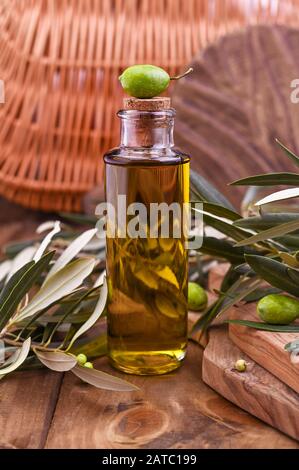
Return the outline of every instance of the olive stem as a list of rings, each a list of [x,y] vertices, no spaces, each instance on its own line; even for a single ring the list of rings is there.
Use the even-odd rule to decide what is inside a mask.
[[[180,75],[174,77],[170,77],[170,80],[178,80],[185,77],[186,76],[193,72],[194,69],[191,66],[187,71]]]

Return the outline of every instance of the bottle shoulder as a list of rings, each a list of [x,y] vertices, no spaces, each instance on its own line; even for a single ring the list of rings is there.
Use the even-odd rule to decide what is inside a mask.
[[[130,166],[139,165],[153,166],[158,165],[176,165],[187,163],[190,161],[190,156],[176,148],[158,149],[150,148],[152,149],[136,149],[123,147],[119,147],[111,150],[104,155],[104,161],[106,164]]]

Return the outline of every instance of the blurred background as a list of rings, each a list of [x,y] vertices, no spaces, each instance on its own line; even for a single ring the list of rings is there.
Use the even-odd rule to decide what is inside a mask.
[[[6,200],[34,210],[50,212],[56,211],[77,212],[88,210],[90,197],[95,194],[102,198],[103,180],[103,153],[118,143],[118,121],[115,113],[122,106],[122,93],[118,80],[119,73],[129,65],[140,63],[157,64],[172,74],[184,71],[191,63],[196,71],[170,89],[176,111],[176,145],[192,155],[192,167],[206,177],[236,205],[240,205],[242,189],[228,187],[228,183],[238,178],[271,170],[288,169],[289,165],[274,141],[275,136],[293,150],[299,153],[299,105],[291,102],[291,82],[299,76],[299,0],[0,0],[0,77],[5,87],[5,102],[0,105],[0,195],[0,211],[2,223],[9,217]]]

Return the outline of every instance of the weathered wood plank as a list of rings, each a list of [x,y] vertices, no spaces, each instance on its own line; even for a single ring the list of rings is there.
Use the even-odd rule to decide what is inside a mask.
[[[299,394],[299,364],[295,364],[291,363],[289,353],[283,348],[286,344],[295,340],[299,337],[297,333],[277,333],[258,330],[240,325],[236,324],[229,324],[229,335],[232,341],[253,360],[259,364],[265,369],[269,371],[276,377],[285,383]],[[230,318],[254,321],[260,321],[256,313],[256,303],[252,303],[236,308],[232,308],[230,312]],[[299,399],[298,401],[298,409],[299,407]],[[299,437],[299,429],[298,431],[298,439]]]
[[[140,391],[131,394],[103,391],[81,383],[71,372],[65,375],[58,402],[46,444],[46,448],[199,448],[281,448],[296,447],[295,442],[228,402],[203,383],[201,376],[202,349],[191,342],[185,365],[177,372],[158,377],[125,377],[140,387]],[[96,361],[96,367],[124,378],[124,375],[113,372],[107,362],[107,358]]]
[[[203,369],[203,380],[222,395],[234,403],[256,416],[291,436],[299,440],[299,398],[298,394],[263,368],[258,365],[247,356],[229,339],[226,327],[215,327],[210,330],[209,338],[209,342],[204,352]],[[246,372],[241,373],[234,370],[234,362],[241,357],[249,363]]]
[[[1,380],[0,385],[0,448],[43,448],[45,443],[52,418],[58,397],[62,376],[53,372],[41,370],[42,371],[25,371],[19,372]]]

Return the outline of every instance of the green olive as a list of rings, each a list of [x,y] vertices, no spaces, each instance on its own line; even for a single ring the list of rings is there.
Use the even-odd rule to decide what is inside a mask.
[[[257,305],[257,312],[260,318],[267,323],[271,324],[286,325],[292,323],[299,315],[299,301],[294,298],[285,295],[275,294],[271,294],[266,296],[259,301]]]
[[[247,365],[246,361],[242,359],[240,359],[236,361],[234,367],[238,372],[244,372],[246,371]]]
[[[90,362],[86,362],[84,365],[84,367],[88,368],[93,369],[93,364]]]
[[[207,293],[205,291],[200,285],[194,282],[189,282],[188,285],[188,308],[191,310],[198,311],[203,310],[206,308],[208,301]]]
[[[78,354],[76,357],[78,364],[83,365],[87,362],[87,358],[86,355],[81,353],[82,354]]]
[[[124,90],[130,96],[142,99],[149,99],[159,95],[167,89],[171,80],[177,80],[189,74],[193,69],[190,68],[187,72],[182,75],[175,77],[170,77],[168,73],[163,69],[157,66],[145,64],[147,65],[136,65],[128,67],[120,76],[119,79]]]
[[[160,94],[168,87],[170,80],[169,74],[161,68],[153,65],[136,65],[127,68],[119,78],[123,89],[131,96],[138,98],[152,98]]]

